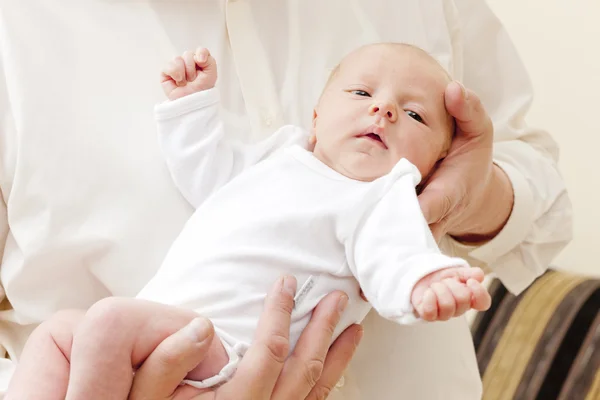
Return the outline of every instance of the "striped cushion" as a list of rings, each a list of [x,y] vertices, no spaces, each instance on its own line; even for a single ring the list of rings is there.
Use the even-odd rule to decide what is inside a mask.
[[[487,312],[479,314],[473,324],[472,331],[484,387],[484,400],[600,400],[600,279],[593,279],[550,270],[518,297],[511,295],[497,279],[493,281],[490,289],[493,299],[493,305]]]

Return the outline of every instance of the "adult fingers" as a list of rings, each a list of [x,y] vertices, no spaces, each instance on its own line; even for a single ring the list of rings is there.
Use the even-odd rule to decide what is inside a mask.
[[[457,135],[463,135],[469,137],[477,136],[493,132],[493,125],[479,97],[473,92],[465,88],[461,83],[455,81],[448,84],[445,93],[445,104],[448,112],[454,117],[457,124]]]
[[[193,320],[183,328],[166,339],[155,349],[138,370],[135,375],[130,396],[130,400],[158,400],[169,399],[178,387],[189,371],[199,364],[206,356],[214,337],[214,329],[209,320],[200,317]]]
[[[291,314],[294,303],[293,299],[297,284],[295,278],[290,276],[285,276],[277,281],[267,296],[262,314],[259,321],[254,341],[243,358],[236,372],[235,378],[224,389],[232,398],[245,399],[270,399],[274,388],[282,369],[289,350],[289,332],[291,320]]]
[[[334,387],[342,378],[344,372],[348,366],[363,336],[363,328],[359,325],[353,325],[348,328],[338,337],[329,350],[325,362],[321,376],[306,398],[306,400],[322,400],[327,398]]]
[[[303,400],[320,379],[324,366],[326,356],[331,343],[334,331],[348,302],[348,296],[341,292],[333,292],[324,298],[317,306],[313,312],[311,319],[303,331],[294,350],[286,362],[279,378],[272,398],[284,400],[296,398]]]

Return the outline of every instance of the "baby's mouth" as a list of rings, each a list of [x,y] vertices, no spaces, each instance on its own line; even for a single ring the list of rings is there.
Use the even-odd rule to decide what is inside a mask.
[[[376,143],[385,149],[388,149],[387,145],[385,142],[383,134],[383,128],[382,128],[378,126],[373,126],[368,128],[366,132],[360,135],[359,136],[359,137],[363,137],[368,139]]]
[[[369,138],[380,142],[383,143],[383,141],[380,136],[374,133],[369,133],[364,136],[370,137]]]

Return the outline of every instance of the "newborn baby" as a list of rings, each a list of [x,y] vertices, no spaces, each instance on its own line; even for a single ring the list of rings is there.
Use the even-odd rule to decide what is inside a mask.
[[[351,53],[334,69],[314,111],[310,132],[295,126],[284,126],[267,139],[254,145],[227,141],[219,114],[216,62],[206,48],[176,58],[164,72],[162,85],[169,100],[155,109],[162,148],[175,184],[196,210],[169,251],[159,271],[135,299],[120,299],[109,312],[128,316],[110,338],[97,339],[66,328],[59,335],[49,331],[48,347],[36,346],[49,354],[70,354],[70,380],[47,382],[49,399],[78,398],[96,381],[131,382],[131,376],[86,373],[86,367],[98,362],[84,351],[104,340],[102,356],[134,370],[162,340],[194,318],[173,318],[166,304],[190,309],[211,320],[220,341],[215,341],[223,361],[218,365],[200,365],[189,374],[185,383],[201,388],[220,384],[231,377],[252,340],[268,287],[283,274],[294,275],[298,282],[290,334],[291,352],[319,300],[332,291],[341,290],[348,294],[348,304],[333,338],[350,325],[361,321],[372,307],[382,316],[403,325],[423,320],[432,321],[462,314],[469,308],[481,310],[489,307],[489,295],[482,285],[483,272],[460,259],[442,255],[420,210],[415,187],[434,170],[436,164],[445,157],[453,137],[454,122],[445,109],[444,92],[451,79],[441,66],[425,52],[408,44],[370,44]],[[26,398],[26,378],[45,381],[39,367],[27,365],[26,351],[9,393],[10,398]],[[84,316],[78,324],[91,330],[103,320]],[[161,321],[161,329],[148,329]]]

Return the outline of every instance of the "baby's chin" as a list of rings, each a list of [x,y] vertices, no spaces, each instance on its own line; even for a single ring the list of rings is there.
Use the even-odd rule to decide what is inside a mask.
[[[366,182],[371,182],[389,173],[393,166],[389,166],[388,160],[372,154],[357,152],[350,154],[346,154],[338,160],[337,164],[334,168],[340,173],[351,179]]]

